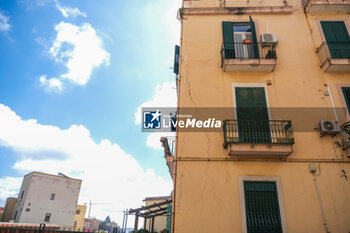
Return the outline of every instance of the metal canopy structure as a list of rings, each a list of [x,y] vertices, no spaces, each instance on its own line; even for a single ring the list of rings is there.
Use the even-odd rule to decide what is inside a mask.
[[[129,209],[128,214],[131,215],[135,214],[134,232],[137,232],[138,222],[138,218],[143,216],[144,220],[144,225],[143,229],[146,229],[147,219],[151,219],[150,226],[150,232],[153,232],[154,228],[154,218],[158,216],[166,215],[167,213],[167,206],[172,203],[172,199],[170,198],[166,200],[158,203],[154,202],[154,204],[146,206],[141,206],[140,208],[134,209]]]

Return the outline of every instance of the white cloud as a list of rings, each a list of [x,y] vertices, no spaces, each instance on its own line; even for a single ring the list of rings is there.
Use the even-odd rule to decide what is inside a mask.
[[[135,115],[135,123],[140,125],[142,116],[141,109],[143,107],[176,107],[177,105],[177,99],[176,88],[175,83],[166,82],[161,85],[157,85],[155,89],[155,93],[151,99],[143,103],[138,107],[136,112]],[[147,146],[154,149],[162,149],[160,141],[161,136],[162,137],[171,136],[175,136],[175,133],[167,132],[160,132],[156,133],[151,133],[147,136],[146,143]]]
[[[21,186],[22,180],[24,178],[9,177],[8,176],[0,178],[0,200],[5,200],[9,197],[17,197],[19,188]]]
[[[8,23],[9,19],[9,17],[4,15],[0,12],[0,31],[6,32],[6,31],[10,30],[12,26]]]
[[[57,79],[58,78],[53,78],[47,79],[46,75],[43,75],[39,77],[39,81],[41,86],[43,87],[48,91],[50,91],[61,92],[63,88],[63,84],[62,84],[61,80]]]
[[[73,125],[66,129],[62,129],[56,126],[39,124],[35,119],[24,120],[8,107],[0,103],[0,145],[14,150],[18,156],[13,168],[22,172],[39,171],[54,174],[61,172],[73,177],[82,179],[83,183],[79,203],[91,201],[96,202],[111,203],[109,206],[93,206],[91,215],[100,218],[105,218],[107,214],[121,223],[122,219],[122,211],[127,208],[138,207],[145,196],[162,195],[169,195],[172,188],[172,180],[166,180],[159,176],[151,169],[143,169],[137,161],[117,145],[106,139],[98,143],[91,138],[89,130],[81,125]],[[20,187],[18,178],[8,177],[1,177],[0,182],[1,192],[0,200],[8,196],[13,196]]]
[[[62,63],[68,68],[68,73],[62,74],[61,79],[67,79],[79,85],[85,85],[89,80],[93,70],[103,64],[109,65],[110,54],[102,48],[102,39],[97,35],[95,30],[89,23],[85,23],[80,27],[69,23],[61,22],[55,26],[57,34],[52,46],[48,52],[54,57],[57,62]]]
[[[157,85],[155,89],[155,92],[152,98],[152,99],[149,100],[143,103],[138,107],[136,112],[135,115],[135,123],[140,125],[142,116],[141,109],[143,107],[176,107],[177,105],[177,99],[176,88],[175,83],[168,82],[165,82],[161,85]]]
[[[84,17],[88,17],[87,16],[85,12],[81,12],[78,8],[74,8],[67,6],[62,5],[57,1],[55,1],[56,8],[58,9],[65,18],[67,18],[71,16],[74,17],[80,16]]]

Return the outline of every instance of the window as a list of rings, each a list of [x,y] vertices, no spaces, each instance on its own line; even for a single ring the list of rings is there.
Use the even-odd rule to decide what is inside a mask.
[[[78,227],[77,226],[77,221],[74,221],[73,229],[74,228]]]
[[[244,181],[244,188],[245,204],[247,228],[247,232],[250,233],[268,232],[271,233],[282,233],[282,229],[279,206],[277,193],[276,182],[268,181]]]
[[[26,212],[30,212],[30,208],[26,208],[25,210]]]
[[[350,58],[350,40],[348,32],[345,24],[344,21],[321,21],[322,31],[323,29],[324,36],[326,40],[330,54],[332,58]]]
[[[260,233],[264,232],[273,233],[286,233],[287,229],[285,212],[283,202],[283,198],[280,178],[276,176],[267,177],[263,176],[239,176],[240,194],[242,225],[242,233]]]
[[[45,217],[44,222],[50,222],[51,213],[46,213]]]
[[[14,220],[16,220],[17,215],[18,211],[16,211],[14,216]]]
[[[55,193],[52,193],[50,199],[50,200],[54,200],[55,198]]]
[[[24,193],[24,191],[22,191],[21,198],[22,200]]]
[[[271,137],[270,130],[269,119],[266,100],[265,89],[264,87],[235,87],[235,94],[237,115],[238,129],[239,138],[240,142],[261,143],[267,143],[271,142]]]
[[[342,87],[342,90],[344,97],[349,113],[350,115],[350,87]]]
[[[79,215],[80,214],[80,210],[76,210],[76,215]]]
[[[222,22],[223,34],[223,45],[225,58],[230,58],[228,59],[237,58],[242,59],[242,58],[246,59],[253,58],[259,58],[259,51],[257,41],[254,21],[250,17],[250,22]]]

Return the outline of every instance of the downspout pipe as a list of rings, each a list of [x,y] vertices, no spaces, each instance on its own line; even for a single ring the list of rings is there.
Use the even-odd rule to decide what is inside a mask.
[[[338,122],[336,123],[339,123],[339,119],[337,114],[335,106],[331,92],[329,86],[326,84],[323,85],[326,87],[329,94],[333,109],[336,121]]]
[[[323,227],[324,227],[326,233],[331,233],[328,230],[327,223],[324,210],[321,199],[319,190],[316,177],[315,173],[311,173],[313,174],[313,178],[315,186],[317,196],[321,212],[322,219],[323,223]]]

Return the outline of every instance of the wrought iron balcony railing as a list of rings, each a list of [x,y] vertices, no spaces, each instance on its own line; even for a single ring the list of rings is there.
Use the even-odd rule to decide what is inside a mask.
[[[175,148],[176,142],[175,137],[161,137],[160,142],[161,140],[162,146],[164,149],[164,153],[165,157],[168,156],[174,156],[175,154]]]
[[[321,65],[321,66],[329,59],[350,59],[350,41],[346,41],[342,42],[324,42],[317,48],[316,52],[318,53]]]
[[[294,144],[294,138],[292,125],[291,121],[285,120],[276,120],[260,121],[238,120],[225,120],[223,125],[224,137],[224,148],[227,148],[228,143],[237,143],[260,144]]]
[[[277,58],[276,51],[276,44],[274,43],[258,42],[253,42],[250,40],[246,40],[243,42],[234,42],[230,43],[224,42],[222,45],[221,49],[221,53],[222,59],[275,59]]]

